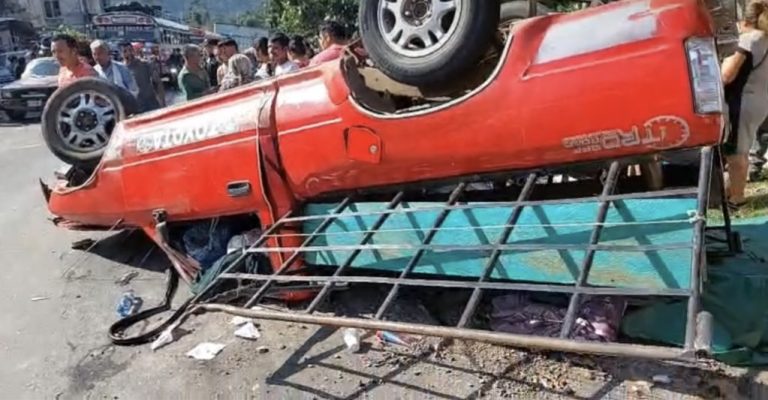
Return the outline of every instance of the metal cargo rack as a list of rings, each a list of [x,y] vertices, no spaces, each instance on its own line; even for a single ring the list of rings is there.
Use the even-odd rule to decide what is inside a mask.
[[[193,309],[226,312],[255,318],[371,330],[383,330],[429,336],[474,340],[515,347],[639,358],[693,360],[709,351],[711,332],[711,316],[700,309],[700,293],[706,265],[706,217],[712,178],[722,179],[712,172],[716,162],[722,167],[719,151],[709,147],[700,150],[698,186],[628,194],[614,194],[625,160],[611,161],[600,195],[587,198],[552,200],[529,200],[541,176],[537,171],[528,175],[516,201],[470,204],[459,202],[469,184],[460,183],[454,187],[443,204],[431,208],[437,215],[419,243],[376,244],[374,240],[391,217],[420,211],[398,207],[407,199],[404,192],[395,193],[386,206],[378,211],[355,212],[348,209],[355,202],[351,196],[343,199],[328,214],[298,216],[288,213],[267,229],[261,238],[192,301]],[[621,296],[684,300],[688,302],[684,346],[680,348],[633,344],[578,341],[571,338],[580,307],[587,296]],[[627,245],[602,243],[610,206],[633,200],[687,197],[695,199],[696,211],[685,221],[691,228],[691,240],[682,243]],[[543,337],[487,331],[470,327],[484,294],[490,291],[546,292],[567,295],[570,299],[559,337]],[[601,252],[652,253],[667,250],[690,252],[690,265],[680,266],[690,278],[686,287],[617,287],[589,284],[596,253]],[[526,208],[572,204],[587,201],[598,204],[587,243],[573,244],[551,243],[508,243]],[[461,289],[471,291],[458,323],[453,326],[436,326],[388,319],[387,312],[404,289],[413,287]],[[581,251],[584,255],[575,281],[571,284],[511,281],[492,277],[500,259],[510,253],[531,251]],[[511,211],[494,244],[459,245],[434,243],[450,213],[485,207],[507,207]],[[371,318],[320,315],[318,311],[336,287],[355,284],[372,284],[388,288],[388,293]],[[469,251],[480,252],[485,256],[481,273],[472,280],[437,274],[429,277],[413,273],[426,253],[455,254]],[[353,267],[363,253],[376,251],[407,251],[413,253],[400,271],[390,275],[366,274]],[[361,235],[358,244],[338,246],[323,243],[323,237],[334,223],[345,216],[373,218],[373,224],[357,233]],[[302,311],[276,311],[255,307],[276,291],[312,288],[317,293]],[[235,273],[246,257],[255,254],[276,253],[291,254],[270,273]],[[269,239],[279,236],[280,227],[311,223],[316,224],[313,230],[307,232],[300,247],[266,247]],[[300,273],[291,273],[294,263],[302,257],[322,251],[344,252],[347,257],[336,265],[307,269]],[[236,283],[239,289],[250,287],[249,295],[227,304],[213,302],[221,298],[220,285],[225,282]],[[734,246],[727,208],[722,200],[725,223],[725,241],[732,251]]]

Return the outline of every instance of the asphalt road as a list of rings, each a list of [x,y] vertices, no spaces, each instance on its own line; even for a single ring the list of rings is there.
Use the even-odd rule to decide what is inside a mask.
[[[167,347],[153,353],[148,346],[118,347],[111,345],[105,332],[117,318],[115,307],[122,293],[131,288],[149,305],[157,304],[164,290],[163,271],[169,263],[140,234],[120,233],[97,234],[69,232],[52,226],[37,179],[51,180],[53,171],[61,165],[45,148],[38,123],[20,124],[0,123],[0,290],[0,398],[15,399],[268,399],[367,399],[569,398],[626,398],[627,390],[643,394],[653,375],[667,374],[673,381],[652,394],[653,398],[694,398],[687,395],[717,380],[721,391],[736,390],[735,381],[716,375],[666,365],[619,362],[604,365],[588,359],[588,369],[571,360],[551,359],[494,347],[456,344],[439,357],[395,358],[388,350],[367,346],[360,355],[345,352],[340,332],[295,324],[260,322],[262,338],[254,343],[235,338],[227,315],[207,315],[196,317],[183,327],[188,333]],[[227,345],[220,355],[209,362],[193,361],[184,354],[204,340]],[[70,249],[72,242],[86,238],[104,239],[90,254]],[[137,276],[125,287],[115,282],[132,272]],[[181,288],[179,299],[190,294]],[[268,350],[265,354],[256,350],[263,345]]]

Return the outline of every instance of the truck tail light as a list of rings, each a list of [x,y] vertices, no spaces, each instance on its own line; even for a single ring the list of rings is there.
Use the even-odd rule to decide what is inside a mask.
[[[691,76],[693,94],[695,105],[695,111],[701,114],[720,113],[724,113],[724,94],[719,63],[715,43],[712,38],[698,38],[689,38],[685,43]]]

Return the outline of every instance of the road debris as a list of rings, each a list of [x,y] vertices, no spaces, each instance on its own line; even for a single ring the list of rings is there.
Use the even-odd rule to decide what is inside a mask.
[[[44,296],[37,296],[39,297],[34,297],[30,299],[32,302],[36,302],[48,300],[51,298]]]
[[[250,340],[255,340],[261,337],[260,331],[256,327],[253,322],[247,322],[234,332],[235,336],[245,339]]]
[[[262,354],[268,353],[269,352],[269,348],[266,346],[261,346],[256,349],[257,353]]]
[[[143,301],[141,297],[136,296],[134,292],[131,290],[124,293],[121,298],[119,302],[116,310],[118,314],[121,318],[125,318],[138,312],[143,304]]]
[[[211,360],[214,358],[224,349],[225,345],[216,343],[205,342],[199,344],[193,349],[186,353],[187,356],[195,359],[204,361]]]
[[[387,331],[377,331],[376,337],[380,343],[385,344],[392,344],[406,347],[410,347],[414,340],[406,335],[402,335],[395,333]]]
[[[343,330],[343,339],[345,344],[348,351],[352,353],[356,353],[360,351],[360,341],[362,334],[360,330],[352,328],[348,328]]]
[[[85,239],[74,242],[70,245],[73,250],[78,250],[83,251],[87,250],[97,243],[92,239],[88,238],[89,239]]]
[[[669,376],[665,375],[656,375],[651,378],[654,383],[663,384],[667,385],[672,383],[672,380]]]
[[[132,281],[139,276],[139,272],[137,271],[132,271],[127,273],[120,278],[115,281],[115,284],[119,286],[126,286],[132,282],[130,281]]]
[[[253,321],[251,318],[248,318],[239,316],[235,316],[231,319],[230,323],[231,325],[240,326],[244,325]]]
[[[155,341],[151,345],[151,351],[155,351],[171,343],[175,340],[173,333],[173,325],[161,333]]]

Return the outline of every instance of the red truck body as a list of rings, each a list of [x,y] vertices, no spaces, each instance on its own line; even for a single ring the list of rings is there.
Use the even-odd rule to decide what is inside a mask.
[[[697,113],[686,41],[691,38],[712,38],[713,30],[706,9],[694,0],[630,0],[570,14],[551,15],[528,20],[516,26],[495,72],[473,92],[447,103],[419,111],[390,114],[371,111],[356,101],[341,60],[126,120],[116,128],[102,161],[86,184],[71,188],[63,182],[54,187],[49,200],[50,211],[65,220],[92,226],[128,226],[142,228],[155,239],[153,211],[164,210],[169,221],[185,221],[256,212],[263,226],[268,226],[285,213],[321,195],[343,191],[520,170],[714,145],[721,140],[724,119],[721,112]]]

